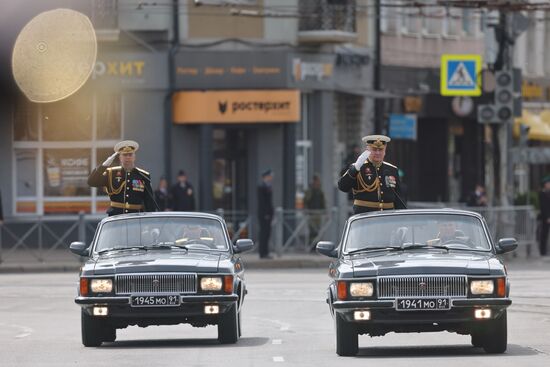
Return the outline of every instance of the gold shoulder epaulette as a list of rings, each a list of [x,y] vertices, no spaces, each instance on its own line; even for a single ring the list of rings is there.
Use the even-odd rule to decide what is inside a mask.
[[[116,166],[112,167],[108,167],[107,170],[119,170],[123,167],[119,166]]]
[[[383,163],[389,166],[397,169],[397,166],[396,166],[385,161],[383,161]]]
[[[137,170],[147,175],[150,175],[150,173],[140,168],[136,167]]]

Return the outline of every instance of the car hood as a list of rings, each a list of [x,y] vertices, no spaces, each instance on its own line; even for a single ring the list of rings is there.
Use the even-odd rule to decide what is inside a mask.
[[[130,253],[116,253],[108,255],[104,255],[97,258],[93,264],[93,275],[114,274],[118,274],[140,272],[201,272],[209,273],[218,271],[221,253],[214,253],[175,251],[166,251],[160,250],[146,252],[138,251]]]
[[[351,259],[353,271],[355,277],[361,277],[391,275],[424,274],[455,274],[478,275],[491,275],[504,272],[502,265],[491,253],[466,253],[454,251],[441,253],[430,251],[389,252],[374,254],[362,254]]]

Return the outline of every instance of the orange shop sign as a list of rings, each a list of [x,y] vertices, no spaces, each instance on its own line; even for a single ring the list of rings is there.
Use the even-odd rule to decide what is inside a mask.
[[[300,118],[300,90],[227,90],[225,91],[188,91],[175,93],[173,97],[173,121],[177,124],[225,123],[254,123],[277,122],[298,122]]]

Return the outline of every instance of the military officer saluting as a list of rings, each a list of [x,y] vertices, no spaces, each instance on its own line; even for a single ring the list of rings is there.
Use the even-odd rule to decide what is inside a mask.
[[[108,216],[120,214],[150,211],[155,211],[156,207],[152,194],[152,190],[150,182],[150,174],[146,171],[139,168],[135,167],[135,152],[139,149],[139,145],[136,141],[126,140],[116,144],[114,148],[115,153],[108,158],[99,166],[93,170],[88,178],[88,184],[93,187],[104,187],[111,200],[110,207],[107,211]],[[122,166],[109,167],[115,159],[118,154]]]
[[[338,187],[341,191],[353,193],[353,206],[354,214],[391,209],[405,209],[406,207],[399,196],[400,193],[398,169],[397,167],[384,161],[387,143],[392,139],[383,135],[370,135],[361,139],[366,143],[367,148],[358,158],[356,162],[351,165],[343,175],[338,182]]]

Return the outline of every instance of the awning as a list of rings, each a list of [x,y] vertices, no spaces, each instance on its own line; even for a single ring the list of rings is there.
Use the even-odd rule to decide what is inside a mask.
[[[513,130],[513,134],[515,138],[519,138],[520,132],[520,124],[526,124],[530,129],[528,135],[528,140],[550,141],[550,110],[543,110],[540,114],[536,114],[526,110],[522,110],[522,116],[515,119],[514,124]]]

